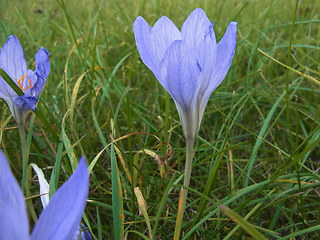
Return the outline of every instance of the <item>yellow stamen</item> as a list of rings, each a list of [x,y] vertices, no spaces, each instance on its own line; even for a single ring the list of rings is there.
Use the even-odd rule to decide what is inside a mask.
[[[33,87],[32,82],[31,84],[31,79],[26,80],[28,81],[28,85],[24,88],[23,89],[23,84],[26,77],[28,73],[26,73],[26,74],[22,76],[19,80],[15,79],[19,87],[22,91],[24,91]]]

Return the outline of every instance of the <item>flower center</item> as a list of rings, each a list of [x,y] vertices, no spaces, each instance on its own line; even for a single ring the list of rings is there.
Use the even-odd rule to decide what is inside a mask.
[[[23,84],[26,79],[26,77],[28,73],[26,73],[26,74],[22,76],[19,80],[15,79],[18,84],[19,88],[23,91],[24,91],[33,87],[32,82],[31,84],[31,79],[26,80],[28,81],[28,85],[24,88],[23,89]]]

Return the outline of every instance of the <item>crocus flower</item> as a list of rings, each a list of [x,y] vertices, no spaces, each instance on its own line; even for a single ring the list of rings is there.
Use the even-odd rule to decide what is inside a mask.
[[[180,31],[170,19],[164,16],[159,19],[152,28],[148,24],[140,15],[135,21],[133,27],[137,47],[143,62],[153,73],[163,87],[167,90],[174,100],[179,114],[184,134],[187,139],[193,139],[198,132],[202,117],[209,98],[212,93],[219,85],[225,77],[230,67],[235,52],[236,40],[236,22],[231,22],[228,27],[224,36],[217,45],[215,35],[212,24],[202,9],[195,9],[190,15],[184,23]]]
[[[81,159],[78,167],[70,177],[57,191],[51,198],[49,203],[42,212],[32,232],[31,237],[29,234],[29,225],[28,221],[25,201],[21,190],[16,180],[10,170],[8,162],[0,150],[0,217],[1,221],[0,228],[0,240],[52,240],[56,239],[63,240],[69,240],[74,238],[74,235],[79,227],[82,215],[85,208],[87,196],[88,196],[89,178],[88,170],[84,158]]]
[[[43,89],[50,71],[49,53],[45,48],[41,47],[35,56],[35,71],[29,70],[27,68],[27,63],[25,59],[22,47],[17,37],[13,35],[11,35],[2,47],[0,54],[0,66],[8,75],[11,79],[15,81],[18,87],[23,91],[24,95],[18,96],[0,75],[0,98],[3,98],[6,102],[17,123],[21,125],[24,121],[27,113],[30,110],[34,111],[38,100],[39,95]]]

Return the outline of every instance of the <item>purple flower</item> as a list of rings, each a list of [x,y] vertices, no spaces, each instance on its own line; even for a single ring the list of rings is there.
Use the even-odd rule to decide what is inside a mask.
[[[0,75],[0,98],[3,98],[6,102],[17,123],[20,124],[24,122],[28,110],[34,111],[38,100],[39,95],[43,89],[50,71],[49,53],[45,48],[41,47],[35,56],[35,71],[29,70],[27,68],[27,63],[25,59],[22,47],[17,37],[13,35],[11,35],[2,47],[0,54],[0,67],[9,75],[11,79],[15,81],[18,87],[23,91],[24,95],[18,96]]]
[[[47,207],[42,212],[32,232],[31,236],[29,236],[29,225],[27,215],[25,200],[17,182],[10,170],[8,162],[0,150],[0,219],[2,219],[0,226],[0,239],[13,240],[52,240],[50,239],[68,240],[72,239],[79,227],[80,221],[85,207],[88,194],[89,180],[88,170],[84,158],[81,159],[78,167],[65,184],[64,183],[52,197]]]
[[[194,138],[198,132],[202,117],[209,98],[212,93],[219,85],[225,77],[230,67],[235,52],[237,24],[236,22],[231,22],[228,27],[224,36],[217,45],[215,35],[212,24],[202,9],[195,9],[190,15],[184,23],[180,31],[170,19],[164,16],[159,19],[152,28],[148,24],[140,15],[134,22],[133,27],[137,47],[143,62],[154,74],[160,83],[170,94],[174,100],[178,110],[184,134],[188,138]]]

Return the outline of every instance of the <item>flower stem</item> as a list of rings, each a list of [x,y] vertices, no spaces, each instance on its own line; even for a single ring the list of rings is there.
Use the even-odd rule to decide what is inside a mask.
[[[179,204],[178,211],[175,228],[174,239],[174,240],[178,240],[180,237],[182,222],[186,204],[186,202],[191,175],[192,166],[192,162],[194,154],[194,138],[186,138],[186,161],[184,177],[184,182],[183,186],[180,191]]]
[[[22,180],[21,185],[23,193],[24,193],[25,190],[26,174],[28,164],[27,157],[26,139],[26,135],[25,131],[24,124],[18,124],[19,133],[20,137],[22,153],[22,159],[23,169]]]

